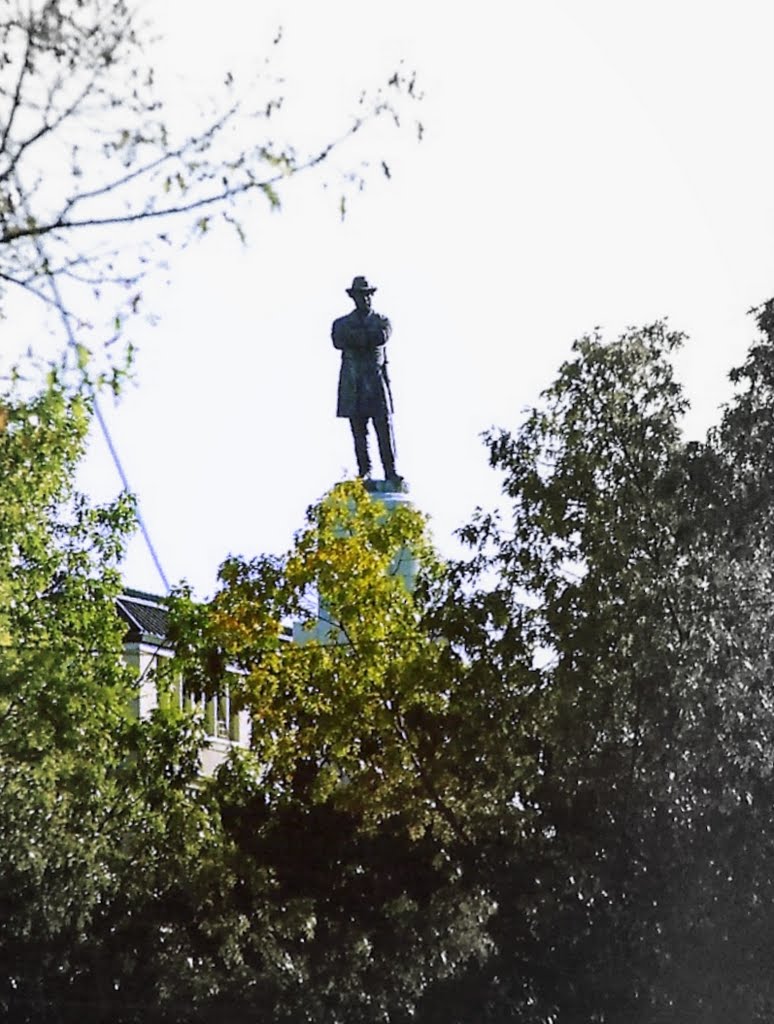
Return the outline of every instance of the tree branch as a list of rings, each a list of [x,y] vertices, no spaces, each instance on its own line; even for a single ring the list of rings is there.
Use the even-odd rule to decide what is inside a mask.
[[[36,288],[28,281],[16,278],[11,275],[4,272],[0,271],[0,280],[21,288],[59,311],[60,305],[42,291]],[[72,321],[80,327],[86,329],[92,326],[88,321],[84,321],[69,310],[65,309],[64,312]]]
[[[0,154],[4,153],[10,134],[15,117],[21,102],[21,94],[23,82],[28,70],[28,63],[31,47],[31,36],[28,30],[26,30],[26,43],[24,56],[15,89],[11,107],[3,133],[0,139]]]
[[[473,841],[464,828],[455,814],[441,797],[427,774],[425,767],[411,741],[405,721],[399,711],[395,710],[394,716],[395,730],[400,740],[405,744],[421,783],[431,801],[458,840],[468,847],[473,846]],[[387,710],[392,711],[388,706]]]
[[[55,230],[67,230],[110,226],[135,223],[178,215],[204,208],[235,197],[256,189],[265,190],[283,179],[286,175],[278,175],[260,182],[246,182],[239,186],[186,203],[155,210],[144,210],[117,216],[101,218],[85,218],[81,220],[70,220],[62,219],[42,225],[32,224],[22,228],[12,228],[5,231],[0,237],[0,244],[12,242],[25,237],[39,237]],[[303,169],[310,165],[303,165]]]
[[[95,75],[69,106],[62,110],[52,122],[45,121],[39,129],[19,144],[16,152],[13,156],[5,170],[0,175],[0,181],[6,180],[14,171],[23,155],[29,147],[54,130],[68,118],[73,115],[92,90],[96,81]]]

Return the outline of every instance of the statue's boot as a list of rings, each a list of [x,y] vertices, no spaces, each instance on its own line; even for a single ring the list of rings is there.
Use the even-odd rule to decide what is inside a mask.
[[[371,473],[371,462],[368,449],[367,426],[367,421],[353,419],[349,420],[351,425],[359,476],[362,478],[368,478]]]
[[[386,480],[401,480],[402,478],[397,474],[395,466],[395,454],[393,438],[389,420],[385,417],[374,418],[374,424],[377,435],[380,456]]]

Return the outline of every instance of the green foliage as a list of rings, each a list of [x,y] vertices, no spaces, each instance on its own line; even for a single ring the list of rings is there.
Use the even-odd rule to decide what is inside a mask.
[[[178,644],[185,674],[211,693],[228,665],[238,670],[231,680],[232,690],[262,726],[253,732],[253,749],[266,774],[267,786],[281,795],[293,792],[294,781],[312,772],[315,793],[322,799],[346,779],[342,792],[350,800],[364,786],[373,815],[389,807],[389,792],[406,771],[412,771],[412,749],[406,738],[406,720],[421,710],[439,709],[446,699],[431,668],[439,648],[420,628],[418,612],[401,574],[393,570],[402,550],[410,549],[416,558],[431,559],[422,519],[415,511],[400,507],[389,514],[356,483],[340,484],[308,514],[306,528],[298,534],[294,549],[282,559],[229,560],[221,570],[222,587],[205,613],[185,601],[177,607],[177,621],[189,628],[197,618],[194,643]],[[296,621],[301,643],[287,643],[287,622]],[[318,630],[318,601],[323,624]]]
[[[339,484],[309,512],[292,550],[282,558],[230,559],[221,569],[221,588],[208,606],[197,605],[183,592],[172,602],[172,634],[177,650],[177,670],[204,692],[215,692],[227,671],[232,695],[253,713],[252,751],[222,769],[212,793],[233,848],[234,899],[249,920],[269,920],[276,961],[286,967],[271,974],[264,933],[247,930],[237,943],[241,989],[265,994],[267,983],[277,985],[271,1011],[272,1020],[392,1020],[409,1013],[430,977],[444,977],[472,956],[482,957],[488,947],[482,928],[492,909],[490,898],[479,889],[469,889],[449,849],[461,827],[420,744],[425,734],[422,722],[440,721],[449,698],[447,678],[440,669],[445,643],[422,628],[422,612],[398,567],[408,551],[422,566],[428,585],[440,570],[425,537],[423,517],[408,507],[387,510],[356,482]],[[288,622],[295,621],[296,642],[288,641]],[[264,1004],[248,1003],[255,1013]]]
[[[127,998],[146,1008],[164,1003],[155,970],[152,989],[141,983],[146,956],[173,934],[162,909],[182,877],[196,882],[208,849],[217,849],[213,829],[190,788],[197,778],[199,741],[187,725],[164,719],[138,724],[130,710],[136,683],[123,661],[123,628],[114,610],[120,580],[116,569],[133,516],[132,503],[125,495],[106,507],[92,507],[71,488],[89,422],[89,397],[68,390],[54,369],[44,387],[33,395],[13,389],[3,397],[4,427],[0,437],[0,593],[0,963],[0,1004],[6,1017],[19,1021],[133,1019],[119,1015]]]
[[[679,427],[685,404],[667,357],[680,340],[660,323],[608,345],[586,338],[517,433],[489,437],[490,460],[502,473],[509,514],[481,515],[464,532],[475,557],[451,570],[432,615],[433,626],[449,639],[480,693],[462,752],[475,813],[479,875],[499,907],[488,925],[496,953],[483,968],[428,992],[419,1020],[558,1021],[762,1021],[771,1017],[774,977],[765,959],[772,905],[772,781],[770,633],[772,626],[767,440],[771,421],[770,338],[757,346],[735,379],[747,385],[705,444],[684,443]],[[485,738],[498,718],[503,722],[499,749]]]
[[[56,372],[39,395],[4,398],[0,441],[0,897],[0,1005],[17,1020],[300,1021],[535,1024],[769,1021],[774,1007],[774,974],[768,961],[774,915],[774,679],[770,639],[774,625],[774,520],[771,513],[774,392],[771,303],[756,312],[763,335],[734,377],[738,391],[703,444],[681,438],[685,401],[670,364],[681,338],[660,322],[611,342],[585,337],[518,430],[488,436],[489,460],[503,478],[504,510],[480,514],[461,532],[471,555],[453,564],[440,564],[427,541],[422,516],[403,506],[389,511],[356,483],[339,484],[314,507],[285,556],[227,560],[213,601],[203,606],[182,589],[171,603],[174,675],[210,695],[228,682],[233,699],[253,714],[252,750],[235,753],[210,781],[197,776],[202,738],[194,719],[170,705],[142,723],[128,713],[134,685],[120,661],[121,635],[112,608],[123,536],[132,519],[129,502],[92,509],[70,489],[88,421],[89,399],[67,390]],[[420,571],[410,588],[399,561],[409,551]]]
[[[227,666],[238,673],[236,686],[256,720],[254,803],[233,792],[222,806],[224,826],[239,850],[237,876],[251,863],[270,864],[278,892],[302,899],[310,929],[297,969],[319,1019],[362,1020],[355,993],[369,993],[379,971],[393,972],[374,998],[388,1020],[413,1011],[424,1024],[440,1021],[764,1021],[771,1015],[774,979],[761,954],[770,940],[774,839],[771,722],[772,537],[770,509],[771,339],[758,344],[736,378],[743,388],[705,444],[683,441],[680,420],[687,406],[669,360],[682,338],[658,323],[609,343],[586,337],[516,433],[496,432],[487,439],[491,464],[502,473],[506,510],[480,514],[462,532],[472,557],[443,567],[421,548],[421,522],[385,514],[353,484],[336,489],[315,509],[287,557],[225,564],[220,592],[207,610],[179,601],[180,648],[185,668],[211,689]],[[386,849],[429,883],[425,896],[398,919],[423,978],[395,954],[387,968],[378,942],[394,940]],[[402,544],[413,544],[428,567],[411,595],[388,570]],[[309,629],[305,644],[287,644],[282,631],[289,620],[316,626],[317,605],[307,602],[312,587],[329,627]],[[356,885],[364,873],[383,887],[378,907]],[[428,953],[433,945],[447,957],[444,967]],[[322,939],[335,956],[312,953]]]

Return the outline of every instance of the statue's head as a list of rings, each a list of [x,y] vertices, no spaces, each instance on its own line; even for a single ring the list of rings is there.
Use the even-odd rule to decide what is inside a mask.
[[[348,289],[346,289],[347,293],[353,300],[357,309],[367,311],[371,309],[372,296],[377,289],[369,284],[367,280],[364,276],[357,276],[353,278],[352,286]]]

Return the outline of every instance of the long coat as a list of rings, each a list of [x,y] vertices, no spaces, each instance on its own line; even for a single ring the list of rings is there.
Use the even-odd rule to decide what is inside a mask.
[[[363,315],[356,309],[349,314],[335,320],[332,326],[332,339],[334,347],[343,352],[338,388],[337,417],[349,418],[391,417],[393,406],[387,369],[385,346],[391,332],[391,326],[388,318],[373,312]]]

